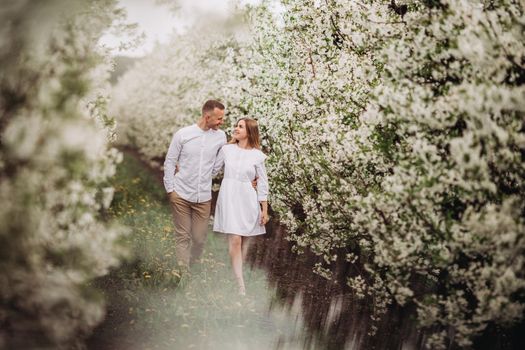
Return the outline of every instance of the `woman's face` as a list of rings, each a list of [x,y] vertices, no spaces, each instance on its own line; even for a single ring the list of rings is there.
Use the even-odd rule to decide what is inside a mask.
[[[245,139],[248,137],[246,128],[245,121],[244,120],[240,120],[237,124],[235,128],[234,127],[233,138],[234,138],[238,141],[240,141]]]

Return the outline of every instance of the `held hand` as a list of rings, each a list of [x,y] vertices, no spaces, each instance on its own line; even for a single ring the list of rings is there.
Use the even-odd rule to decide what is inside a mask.
[[[261,214],[260,225],[263,226],[269,221],[269,217],[267,212],[265,211],[261,211]]]
[[[250,183],[252,183],[252,187],[256,190],[257,190],[257,181],[258,177],[254,177],[256,178]]]

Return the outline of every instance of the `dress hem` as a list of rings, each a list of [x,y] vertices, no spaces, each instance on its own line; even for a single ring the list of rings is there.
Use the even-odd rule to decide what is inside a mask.
[[[222,231],[214,230],[212,231],[214,232],[226,234],[232,234],[241,236],[246,237],[255,236],[259,235],[266,234],[266,232],[257,233],[249,234],[243,234],[231,232]]]

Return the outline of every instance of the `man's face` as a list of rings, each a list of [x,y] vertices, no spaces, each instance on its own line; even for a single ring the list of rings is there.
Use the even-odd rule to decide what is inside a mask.
[[[207,115],[207,127],[214,130],[218,130],[223,123],[224,123],[224,110],[218,109],[220,108],[215,108],[212,112],[208,112]]]

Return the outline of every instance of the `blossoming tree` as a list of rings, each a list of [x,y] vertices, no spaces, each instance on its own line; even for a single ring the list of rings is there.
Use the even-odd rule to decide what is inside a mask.
[[[349,278],[349,284],[359,293],[374,294],[378,312],[394,299],[401,304],[416,303],[420,323],[433,331],[427,346],[443,347],[447,339],[463,347],[471,345],[472,338],[490,324],[508,324],[523,317],[523,300],[518,296],[524,291],[523,258],[524,249],[523,192],[524,170],[523,5],[512,1],[486,4],[467,1],[451,2],[412,2],[402,5],[389,1],[354,2],[336,1],[318,2],[286,1],[282,27],[268,25],[263,16],[257,16],[259,39],[257,67],[252,70],[258,79],[252,90],[256,98],[254,111],[262,117],[272,152],[270,170],[275,192],[273,206],[279,210],[284,221],[296,233],[291,236],[299,247],[308,247],[324,257],[327,263],[340,258],[359,263],[366,270]],[[338,257],[334,252],[346,246],[348,254]],[[318,265],[318,271],[329,278],[329,271]]]

